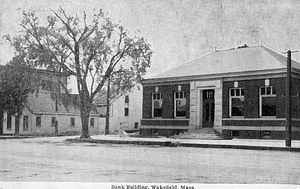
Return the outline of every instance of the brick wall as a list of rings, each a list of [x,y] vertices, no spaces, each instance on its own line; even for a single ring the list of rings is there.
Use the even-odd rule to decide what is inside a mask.
[[[244,88],[245,90],[244,102],[245,106],[244,111],[244,118],[259,118],[259,87],[265,86],[265,80],[248,80],[246,81],[238,81],[238,88]],[[270,86],[276,86],[276,118],[285,118],[285,78],[277,78],[275,79],[270,79]],[[292,93],[292,110],[294,118],[300,118],[300,114],[297,112],[300,112],[300,108],[299,104],[300,100],[300,83],[298,79],[293,79],[292,84],[293,82]],[[229,89],[234,87],[234,82],[223,82],[223,118],[229,118]]]
[[[158,92],[162,93],[162,118],[174,118],[174,92],[178,91],[178,85],[164,85],[162,86],[158,86]],[[143,119],[152,118],[152,95],[155,91],[155,86],[143,86]],[[186,118],[189,118],[189,113],[190,113],[189,109],[190,99],[190,85],[188,84],[182,84],[181,91],[185,91],[186,93]]]

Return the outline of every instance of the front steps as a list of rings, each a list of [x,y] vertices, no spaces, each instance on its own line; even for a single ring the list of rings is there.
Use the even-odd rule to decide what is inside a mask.
[[[200,129],[196,129],[190,130],[187,132],[181,133],[172,137],[172,138],[185,139],[193,139],[210,140],[222,140],[223,138],[221,134],[217,132],[212,128],[202,128]]]

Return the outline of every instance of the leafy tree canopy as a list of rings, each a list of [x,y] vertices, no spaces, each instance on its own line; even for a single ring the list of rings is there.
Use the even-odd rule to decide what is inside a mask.
[[[2,111],[12,115],[21,115],[27,101],[27,98],[29,94],[34,92],[38,84],[37,83],[38,80],[33,72],[23,67],[11,66],[12,65],[7,65],[0,68],[0,107]]]
[[[33,11],[23,12],[20,24],[23,28],[20,32],[18,36],[11,38],[9,35],[5,37],[11,43],[15,50],[15,59],[30,67],[41,68],[54,71],[65,72],[76,77],[78,90],[80,98],[80,105],[82,125],[82,137],[89,137],[88,130],[88,121],[94,97],[102,88],[109,77],[113,74],[118,78],[120,86],[124,87],[129,86],[141,79],[146,72],[146,69],[150,67],[150,61],[152,53],[150,46],[143,37],[135,36],[131,37],[123,26],[113,23],[109,17],[101,10],[94,10],[92,14],[88,16],[84,11],[81,16],[75,15],[70,15],[62,8],[56,11],[54,9],[49,16],[44,20],[40,20],[41,16],[39,16]],[[91,83],[87,82],[90,79]]]

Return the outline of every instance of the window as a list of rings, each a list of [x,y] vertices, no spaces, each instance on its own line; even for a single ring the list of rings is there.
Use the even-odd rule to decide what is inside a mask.
[[[137,122],[135,122],[134,125],[134,129],[138,129],[138,127],[139,123]]]
[[[207,90],[203,91],[204,95],[203,93],[203,99],[213,99],[214,97],[214,90]]]
[[[153,93],[152,96],[152,116],[155,117],[162,117],[162,94],[160,93]]]
[[[70,125],[71,127],[75,127],[75,119],[76,118],[72,117],[70,119]]]
[[[271,137],[271,131],[261,131],[261,138],[264,139],[270,139]]]
[[[57,118],[53,117],[51,119],[51,127],[55,127],[56,123],[56,119]]]
[[[155,136],[159,135],[159,133],[158,129],[151,129],[151,135],[157,135]]]
[[[94,127],[94,118],[90,118],[90,127]]]
[[[125,116],[129,116],[129,108],[125,108],[124,110],[124,114]]]
[[[244,116],[244,89],[242,88],[233,88],[231,89],[230,90],[230,95],[229,93],[230,102],[229,100],[230,106],[230,117],[233,116]]]
[[[175,115],[173,116],[178,117],[185,117],[186,115],[186,92],[182,91],[177,91],[179,92],[175,92],[174,98],[175,97],[174,103],[175,101],[175,113],[174,111]]]
[[[36,127],[41,127],[41,116],[37,116],[36,119]]]
[[[12,129],[11,125],[12,127],[12,115],[11,114],[7,114],[7,130],[11,130]]]
[[[265,87],[260,87],[260,116],[276,116],[276,90],[275,86],[263,86]]]
[[[125,98],[125,103],[129,103],[129,95],[126,95]]]
[[[233,130],[232,132],[231,130],[232,137],[239,137],[240,135],[239,131],[235,130]]]
[[[23,130],[26,130],[27,132],[28,128],[28,116],[23,116]]]

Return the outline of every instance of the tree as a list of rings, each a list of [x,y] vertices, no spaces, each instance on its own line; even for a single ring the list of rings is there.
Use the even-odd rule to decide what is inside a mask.
[[[150,46],[145,39],[137,36],[130,37],[127,31],[121,25],[113,23],[102,10],[96,11],[90,16],[83,12],[82,17],[69,15],[62,7],[56,11],[52,10],[52,14],[47,17],[46,21],[41,22],[34,11],[23,12],[20,24],[22,28],[21,34],[15,37],[6,36],[15,49],[18,59],[21,59],[26,65],[61,72],[65,72],[76,77],[77,85],[80,101],[80,107],[82,126],[82,133],[81,138],[90,138],[88,127],[89,115],[93,104],[93,100],[95,96],[102,88],[112,73],[119,76],[126,75],[126,83],[133,83],[140,79],[146,72],[146,68],[150,67],[150,61],[152,53]],[[89,85],[88,79],[91,81]]]
[[[7,113],[8,117],[14,115],[18,118],[20,117],[27,101],[29,93],[33,93],[37,87],[36,83],[35,74],[33,74],[33,70],[29,70],[23,67],[13,65],[13,67],[11,63],[7,65],[2,67],[1,66],[0,83],[0,110],[1,121],[3,117],[3,113]],[[19,134],[19,128],[18,125],[15,129],[15,134]]]

